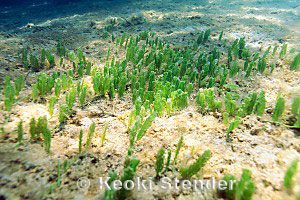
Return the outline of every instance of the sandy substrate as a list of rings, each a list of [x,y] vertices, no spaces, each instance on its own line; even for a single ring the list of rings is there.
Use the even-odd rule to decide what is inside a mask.
[[[42,48],[54,48],[58,39],[63,39],[69,49],[81,48],[90,60],[98,66],[102,65],[108,48],[114,46],[105,36],[104,28],[113,16],[117,22],[113,29],[114,34],[119,36],[123,33],[133,34],[150,29],[175,46],[186,46],[199,31],[210,28],[216,37],[223,29],[225,38],[230,41],[240,37],[245,37],[249,48],[253,50],[266,50],[269,45],[288,43],[290,49],[300,50],[300,2],[295,0],[283,1],[230,1],[224,0],[194,1],[165,0],[161,1],[89,1],[70,4],[53,9],[50,4],[30,6],[25,10],[20,8],[0,8],[0,83],[6,75],[15,76],[26,72],[19,63],[19,51],[28,45],[33,51]],[[40,144],[25,143],[25,145],[17,148],[15,129],[20,119],[24,120],[24,130],[28,133],[29,118],[47,115],[50,119],[50,127],[54,129],[58,121],[57,116],[58,106],[51,119],[45,104],[27,102],[26,97],[29,93],[29,86],[33,81],[36,74],[29,74],[27,88],[21,95],[25,99],[14,106],[10,120],[4,127],[6,134],[0,137],[0,199],[38,199],[42,197],[57,199],[99,199],[103,191],[98,191],[97,178],[107,176],[109,169],[115,169],[121,173],[129,143],[126,123],[132,104],[129,96],[122,100],[101,99],[83,109],[76,109],[76,113],[68,122],[64,129],[54,134],[52,140],[52,155],[47,155]],[[232,144],[225,143],[226,126],[222,123],[221,114],[211,114],[201,115],[191,101],[190,107],[169,117],[157,118],[142,140],[138,142],[135,155],[141,160],[137,175],[144,178],[155,176],[155,154],[161,146],[175,150],[179,139],[183,134],[185,142],[178,159],[185,162],[196,158],[209,148],[212,152],[212,158],[204,168],[195,178],[220,178],[227,173],[240,177],[243,169],[250,169],[253,173],[253,178],[256,185],[255,199],[295,199],[294,195],[288,195],[283,188],[283,177],[288,165],[296,158],[300,158],[300,143],[299,134],[289,129],[263,121],[270,120],[270,116],[266,115],[261,119],[256,116],[248,116],[234,132]],[[282,93],[286,97],[288,106],[292,97],[300,94],[300,72],[292,72],[287,69],[287,63],[282,63],[282,67],[276,69],[272,74],[254,76],[249,81],[240,83],[240,92],[244,94],[250,91],[266,91],[268,110],[273,107],[278,93]],[[190,191],[162,191],[156,185],[154,191],[146,192],[134,191],[131,199],[219,199],[214,192],[194,193]],[[86,131],[92,122],[96,122],[96,132],[90,153],[78,157],[78,138],[81,127]],[[57,159],[71,161],[71,166],[63,175],[62,186],[50,195],[46,195],[49,185],[57,179]],[[91,187],[87,190],[78,190],[77,181],[81,176],[91,179]],[[104,146],[100,146],[100,137],[105,124],[108,124],[107,137]],[[298,173],[296,190],[300,190],[300,173]],[[0,113],[0,124],[4,124],[4,114]],[[168,172],[168,177],[176,177],[180,174]],[[25,141],[29,139],[30,134],[25,134]],[[28,22],[33,24],[27,27]]]

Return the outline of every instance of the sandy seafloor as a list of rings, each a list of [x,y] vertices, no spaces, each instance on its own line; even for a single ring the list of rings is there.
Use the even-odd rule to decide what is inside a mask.
[[[186,0],[104,1],[89,0],[57,5],[45,2],[14,7],[0,8],[0,84],[6,75],[15,76],[26,73],[20,64],[19,55],[21,48],[28,46],[35,51],[41,48],[54,48],[58,40],[63,40],[68,49],[82,48],[90,60],[101,67],[108,48],[112,45],[103,30],[111,18],[115,18],[117,22],[112,31],[118,36],[124,33],[133,34],[146,30],[151,30],[167,41],[176,46],[186,45],[200,31],[210,28],[215,35],[224,30],[224,38],[231,41],[240,37],[245,37],[247,44],[252,50],[265,50],[270,45],[287,43],[290,49],[300,50],[300,0],[294,0],[243,0],[226,0],[196,1]],[[41,145],[28,143],[19,149],[15,147],[15,130],[17,122],[22,119],[25,125],[25,132],[28,132],[28,121],[33,116],[40,116],[48,113],[46,105],[29,102],[19,102],[14,106],[11,120],[4,128],[6,132],[11,133],[8,137],[0,137],[0,199],[39,199],[43,196],[50,199],[100,199],[101,193],[97,187],[97,177],[106,175],[111,167],[121,171],[128,144],[128,136],[122,120],[132,108],[131,101],[117,99],[113,101],[104,100],[96,102],[84,110],[78,109],[75,116],[62,132],[56,133],[52,140],[52,153],[49,157],[44,151]],[[226,172],[240,177],[242,169],[250,169],[256,185],[255,199],[295,199],[296,195],[289,195],[284,191],[282,184],[285,170],[292,160],[300,157],[300,138],[293,130],[283,127],[261,122],[254,116],[247,117],[235,132],[234,142],[229,145],[224,143],[225,126],[214,114],[202,115],[198,112],[192,104],[188,108],[170,117],[157,118],[151,128],[138,146],[137,156],[142,160],[138,172],[138,176],[147,177],[155,175],[154,165],[156,152],[162,145],[174,149],[181,134],[184,134],[185,144],[179,157],[183,160],[198,155],[206,149],[211,149],[213,156],[199,176],[221,178]],[[288,99],[300,94],[300,72],[290,72],[283,62],[282,67],[278,68],[271,74],[255,76],[241,88],[242,92],[265,89],[268,105],[274,105],[278,93],[282,93]],[[58,159],[72,158],[78,150],[77,145],[80,127],[88,128],[93,120],[97,125],[96,132],[101,132],[105,123],[109,123],[107,138],[104,148],[98,145],[98,136],[90,154],[81,158],[64,174],[62,186],[50,195],[46,195],[47,187],[56,177],[56,165]],[[156,189],[149,192],[133,192],[132,199],[219,199],[214,192],[206,191],[200,194],[189,191],[175,191],[167,192]],[[82,191],[77,188],[77,180],[81,177],[88,177],[92,182],[89,190]],[[295,190],[299,192],[300,174],[298,174]],[[50,125],[57,123],[57,116],[50,119]],[[29,73],[29,85],[35,75]],[[24,97],[29,94],[29,90],[24,92]],[[0,124],[4,123],[2,113]],[[107,111],[102,113],[100,109]]]

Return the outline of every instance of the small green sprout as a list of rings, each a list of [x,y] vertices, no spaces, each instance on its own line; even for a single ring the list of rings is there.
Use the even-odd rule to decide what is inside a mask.
[[[83,107],[84,107],[86,99],[87,91],[87,86],[84,85],[81,90],[79,97],[80,106]]]
[[[272,53],[272,57],[274,57],[275,56],[278,49],[278,45],[275,45]]]
[[[279,54],[280,59],[284,59],[286,55],[287,51],[287,44],[284,44],[281,49],[280,53]]]
[[[166,161],[165,171],[169,170],[170,169],[171,161],[172,152],[171,149],[168,149],[167,162]]]
[[[273,113],[272,118],[274,122],[278,122],[280,118],[283,114],[285,109],[285,101],[282,95],[279,95],[277,99],[275,107]]]
[[[223,31],[221,31],[221,33],[219,35],[219,39],[217,40],[222,41],[223,35]]]
[[[236,186],[235,195],[235,199],[240,200],[251,200],[253,195],[255,191],[255,187],[254,183],[251,178],[251,171],[249,170],[244,169],[240,180],[237,184]]]
[[[155,166],[156,173],[156,177],[159,177],[160,176],[162,171],[163,171],[164,166],[164,162],[165,150],[163,147],[161,147],[158,152],[156,156],[156,168]]]
[[[225,109],[228,114],[228,115],[233,116],[235,115],[237,107],[236,101],[233,98],[231,93],[229,92],[227,93],[226,93],[224,101],[225,107]]]
[[[41,68],[39,64],[39,61],[37,57],[33,55],[30,55],[30,67],[34,72],[38,72],[42,69]]]
[[[257,69],[261,74],[263,74],[267,67],[267,62],[265,58],[261,58],[258,60]]]
[[[55,65],[55,57],[48,51],[46,51],[46,58],[49,63],[50,68],[53,68]]]
[[[32,86],[32,90],[31,97],[32,95],[32,100],[35,101],[38,99],[39,92],[37,84],[35,84]]]
[[[230,68],[229,72],[229,76],[232,78],[238,74],[240,69],[239,63],[236,61],[235,60]]]
[[[62,104],[59,109],[59,121],[61,124],[65,122],[68,118],[69,110],[67,105],[63,104]]]
[[[136,174],[136,171],[138,166],[140,162],[140,160],[136,158],[130,158],[127,165],[125,165],[125,167],[123,171],[123,173],[120,179],[122,183],[125,183],[125,181],[133,180]],[[122,187],[120,191],[119,189],[116,193],[116,198],[119,199],[127,199],[131,192],[130,190],[126,190],[126,189]]]
[[[248,169],[244,169],[240,180],[237,180],[235,176],[229,175],[225,175],[222,180],[226,182],[228,187],[224,190],[219,189],[218,192],[219,197],[230,200],[251,200],[255,191],[255,186],[253,181],[251,177],[251,173]]]
[[[50,116],[52,116],[54,111],[54,107],[57,102],[57,97],[55,96],[51,96],[53,97],[50,97],[48,104],[48,108]]]
[[[229,114],[226,112],[225,112],[221,115],[223,115],[223,122],[227,127],[229,123]]]
[[[183,136],[181,136],[178,142],[176,149],[174,158],[173,163],[175,165],[176,165],[178,156],[181,148],[182,148],[183,144],[184,144],[184,140]]]
[[[76,97],[76,89],[73,87],[66,95],[66,104],[68,108],[68,110],[72,110],[73,107],[75,103]]]
[[[22,63],[25,69],[28,69],[29,65],[28,56],[28,48],[23,48],[25,49],[22,49],[21,57],[22,61]]]
[[[242,112],[240,113],[242,117],[243,116],[250,115],[252,114],[255,107],[255,105],[257,101],[257,93],[256,92],[249,94],[243,101],[243,103],[241,109]]]
[[[203,92],[198,92],[196,98],[196,103],[199,109],[204,110],[206,108],[206,104],[205,95]]]
[[[86,151],[89,150],[91,145],[93,136],[95,131],[96,125],[94,121],[89,128],[88,136],[86,141],[86,145],[85,147]]]
[[[103,146],[106,139],[106,133],[108,128],[108,124],[107,122],[104,126],[101,137],[101,148]]]
[[[45,117],[39,117],[37,121],[35,134],[36,138],[34,139],[39,140],[44,131],[47,127],[48,125],[47,118]]]
[[[35,118],[31,118],[29,125],[30,140],[33,141],[36,139],[37,135],[36,131],[37,132],[36,122]]]
[[[150,115],[144,122],[137,133],[137,140],[139,140],[143,137],[147,130],[151,127],[152,123],[156,117],[156,113],[154,113]]]
[[[17,133],[18,135],[17,139],[18,141],[18,145],[22,145],[23,143],[23,137],[24,133],[23,126],[23,121],[20,121],[18,124]]]
[[[83,135],[83,131],[81,128],[79,136],[79,154],[81,154],[82,150],[82,143]]]
[[[235,177],[232,175],[225,175],[222,179],[223,182],[224,180],[227,184],[226,185],[230,187],[228,187],[224,190],[219,189],[218,192],[219,197],[221,197],[225,199],[231,200],[235,200],[236,189],[237,181],[236,177]]]
[[[23,75],[19,76],[18,76],[15,81],[15,88],[16,96],[19,96],[20,91],[24,88],[25,83],[25,79]]]
[[[298,53],[294,58],[290,66],[290,69],[293,70],[298,70],[300,66],[300,53]]]
[[[51,143],[51,130],[47,127],[46,126],[43,130],[42,137],[43,135],[43,145],[45,149],[46,152],[49,153],[50,153]]]
[[[296,121],[294,125],[292,126],[295,128],[300,128],[300,96],[298,96],[294,98],[292,104],[291,110],[292,114]]]
[[[144,135],[149,128],[151,127],[152,123],[156,117],[156,113],[152,113],[151,116],[150,114],[142,124],[141,119],[142,118],[138,117],[137,118],[135,122],[133,127],[129,129],[130,141],[130,146],[133,147],[134,147],[136,141],[141,140]]]
[[[55,85],[55,90],[54,88],[55,92],[55,96],[58,98],[60,96],[62,88],[62,84],[61,81],[62,83],[61,79],[57,79]]]
[[[265,110],[266,106],[265,92],[263,91],[261,91],[257,98],[257,100],[254,107],[254,111],[258,116],[262,116]]]
[[[60,160],[58,160],[57,171],[57,179],[56,183],[58,187],[60,187],[62,183],[62,175],[61,164]]]
[[[232,131],[238,127],[240,121],[240,117],[238,116],[235,117],[235,118],[230,124],[227,130],[226,139],[227,142],[231,142],[232,141],[231,136]]]
[[[45,66],[46,54],[46,53],[45,49],[42,49],[41,51],[40,60],[40,64],[43,68]]]
[[[288,168],[285,174],[284,179],[284,188],[290,193],[292,193],[294,185],[294,179],[297,173],[298,168],[298,164],[299,160],[297,159],[293,161],[292,162]]]
[[[211,152],[210,150],[206,150],[194,163],[189,166],[185,167],[183,167],[180,169],[180,173],[182,177],[182,179],[189,179],[194,175],[198,173],[204,166],[209,159],[211,158]]]
[[[4,83],[4,100],[5,110],[7,111],[11,111],[13,105],[15,101],[15,90],[10,81],[10,78],[8,77],[6,77]]]

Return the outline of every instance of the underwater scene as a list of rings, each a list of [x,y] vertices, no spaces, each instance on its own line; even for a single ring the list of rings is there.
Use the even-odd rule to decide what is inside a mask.
[[[0,0],[0,200],[46,199],[105,200],[293,200],[300,200],[300,0]]]

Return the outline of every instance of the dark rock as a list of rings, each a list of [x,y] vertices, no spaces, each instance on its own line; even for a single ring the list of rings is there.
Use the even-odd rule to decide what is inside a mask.
[[[0,200],[6,200],[7,198],[4,194],[0,194]]]
[[[36,165],[30,162],[26,162],[24,166],[24,169],[27,171],[35,168],[36,166]]]

